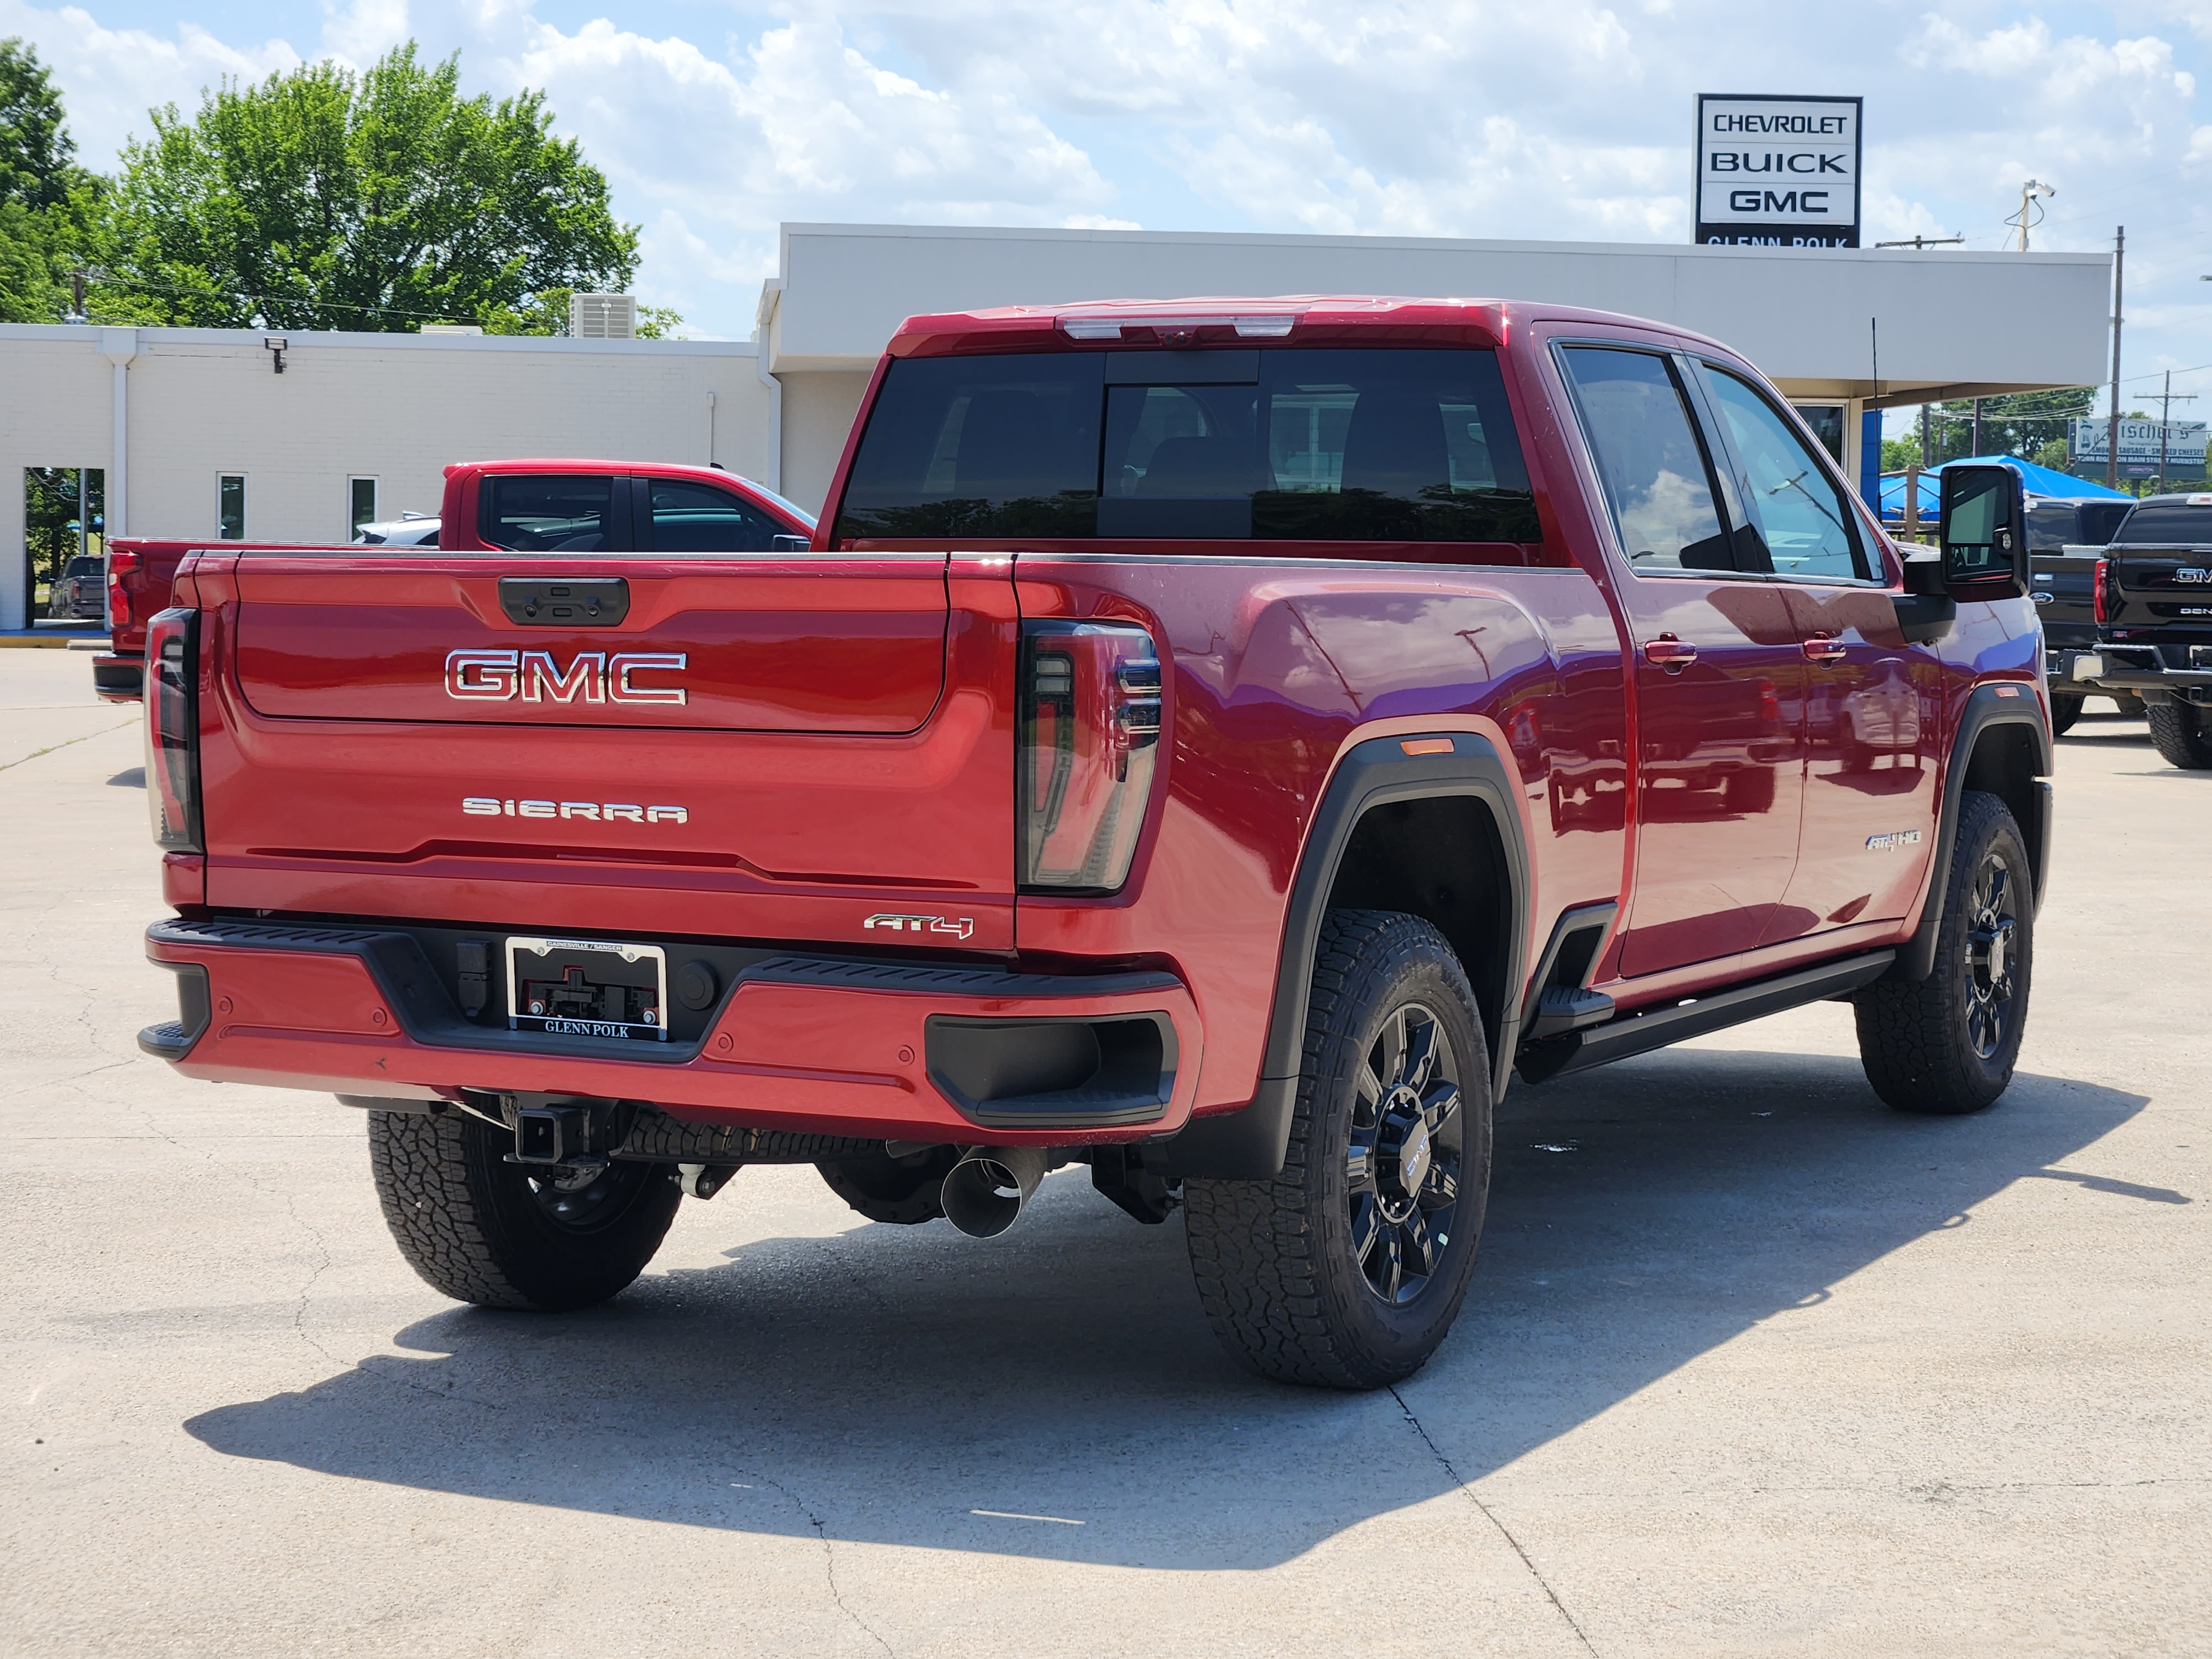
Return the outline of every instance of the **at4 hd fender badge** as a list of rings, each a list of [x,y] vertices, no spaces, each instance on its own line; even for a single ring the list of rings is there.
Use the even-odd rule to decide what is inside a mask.
[[[880,913],[867,917],[862,925],[865,931],[884,929],[896,933],[912,933],[952,936],[964,940],[972,936],[975,926],[973,919],[966,917],[951,918],[938,915]]]
[[[1865,844],[1868,850],[1885,852],[1898,850],[1919,844],[1923,838],[1921,830],[1905,830],[1872,836],[1867,838]]]

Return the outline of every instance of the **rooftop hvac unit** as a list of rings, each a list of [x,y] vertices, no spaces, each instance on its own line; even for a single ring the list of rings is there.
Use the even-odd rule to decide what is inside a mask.
[[[574,337],[632,339],[636,336],[636,310],[635,298],[624,294],[576,293],[570,297],[570,333]]]

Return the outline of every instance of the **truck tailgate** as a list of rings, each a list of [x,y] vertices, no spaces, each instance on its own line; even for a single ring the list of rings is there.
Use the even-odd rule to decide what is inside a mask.
[[[928,555],[639,557],[276,554],[203,561],[195,581],[220,665],[222,715],[204,767],[208,903],[221,908],[452,920],[537,927],[868,944],[913,942],[867,925],[889,912],[944,921],[935,944],[1001,951],[1012,946],[1012,691],[1018,628],[1006,562]]]
[[[2212,642],[2212,547],[2115,547],[2107,556],[2107,618],[2116,639],[2127,637],[2128,630],[2158,629],[2160,641]]]

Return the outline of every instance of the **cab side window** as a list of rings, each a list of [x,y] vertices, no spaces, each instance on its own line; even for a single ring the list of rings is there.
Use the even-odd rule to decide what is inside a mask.
[[[732,493],[710,485],[657,478],[641,479],[650,491],[651,550],[659,552],[764,551],[773,549],[773,538],[785,528]]]
[[[1714,483],[1680,386],[1668,360],[1655,353],[1616,348],[1577,346],[1560,353],[1576,394],[1586,439],[1605,489],[1623,551],[1638,575],[1735,571],[1737,562],[1716,506]]]
[[[1785,579],[1868,580],[1870,570],[1841,491],[1803,437],[1749,384],[1726,370],[1707,364],[1706,377],[1739,471],[1740,495],[1752,529],[1759,535],[1776,574]]]
[[[481,538],[490,547],[531,552],[591,552],[622,550],[628,545],[628,533],[617,525],[616,479],[609,475],[491,475],[482,480]]]

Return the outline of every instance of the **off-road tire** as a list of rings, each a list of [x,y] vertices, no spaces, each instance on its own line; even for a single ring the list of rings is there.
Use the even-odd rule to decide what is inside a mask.
[[[2085,698],[2081,696],[2053,695],[2051,699],[2051,729],[2054,736],[2064,735],[2079,720],[2083,711]]]
[[[1964,1115],[1984,1109],[1996,1100],[2010,1082],[2026,1022],[2032,980],[2033,915],[2033,870],[2019,827],[2001,798],[1981,791],[1964,792],[1948,872],[1942,872],[1943,910],[1938,930],[1934,971],[1918,982],[1881,981],[1861,990],[1854,998],[1857,1033],[1864,1072],[1876,1093],[1896,1110],[1921,1115]],[[1996,1041],[1985,1043],[1977,1019],[1987,1020],[1996,999],[1986,994],[1992,951],[1977,890],[1993,858],[2002,867],[2010,926],[2000,951],[2007,990]]]
[[[650,1261],[672,1221],[683,1195],[664,1168],[647,1163],[617,1161],[599,1180],[611,1184],[579,1220],[561,1220],[538,1195],[522,1167],[502,1161],[514,1145],[513,1134],[455,1109],[441,1114],[371,1112],[368,1135],[373,1171],[384,1215],[404,1259],[425,1281],[449,1297],[483,1307],[556,1311],[584,1308],[609,1299],[629,1285]]]
[[[1386,1387],[1419,1370],[1445,1338],[1464,1298],[1481,1231],[1492,1152],[1489,1055],[1475,1000],[1457,957],[1431,924],[1401,913],[1340,909],[1325,919],[1316,954],[1294,1112],[1285,1164],[1274,1181],[1188,1180],[1183,1187],[1188,1246],[1200,1302],[1218,1335],[1233,1355],[1261,1376],[1287,1382],[1352,1389]],[[1361,1184],[1352,1167],[1359,1074],[1398,1010],[1425,1009],[1449,1048],[1459,1093],[1457,1146],[1449,1149],[1457,1194],[1433,1268],[1407,1301],[1388,1303],[1370,1282],[1352,1236]],[[1375,1190],[1377,1154],[1369,1152],[1366,1189]],[[1428,1078],[1448,1075],[1440,1062]]]
[[[2150,737],[2160,755],[2175,767],[2190,770],[2212,769],[2212,732],[2208,732],[2204,712],[2194,706],[2168,702],[2148,707],[2147,714]]]

